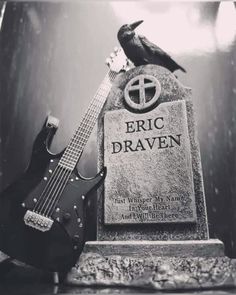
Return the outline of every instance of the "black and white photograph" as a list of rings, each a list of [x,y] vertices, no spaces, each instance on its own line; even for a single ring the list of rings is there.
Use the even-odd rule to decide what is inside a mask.
[[[0,1],[0,295],[23,294],[197,294],[236,294],[236,1],[169,1],[66,0],[60,1]]]

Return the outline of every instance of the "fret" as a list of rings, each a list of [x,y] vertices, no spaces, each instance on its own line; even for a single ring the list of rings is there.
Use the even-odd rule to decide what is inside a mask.
[[[80,146],[84,145],[87,141],[87,137],[82,137],[84,138],[80,138],[78,141],[77,143],[76,141],[77,146],[80,145]],[[75,148],[76,148],[76,147],[75,146]]]
[[[64,163],[64,161],[61,162],[61,160],[58,165],[59,166],[63,168],[65,168],[71,171],[75,168],[74,167],[73,164],[70,164]]]
[[[78,146],[82,146],[81,147],[86,144],[86,143],[88,139],[89,138],[85,137],[81,138],[83,137],[79,138],[75,145],[74,144],[73,148],[78,149]]]
[[[75,143],[73,143],[73,145],[77,143],[77,141],[81,140],[82,142],[83,139],[86,140],[86,131],[85,130],[80,132],[79,132],[77,136],[75,138]]]
[[[74,143],[73,147],[76,146],[75,147],[80,143],[84,144],[83,143],[87,140],[87,135],[85,134],[84,133],[82,137],[82,135],[77,137],[77,140],[75,140],[75,144]]]
[[[76,145],[71,146],[68,148],[68,152],[72,151],[73,152],[79,153],[80,151],[80,147],[83,142],[84,141],[80,142],[82,141],[78,141]],[[81,148],[82,150],[82,147]]]
[[[88,121],[90,117],[98,117],[99,113],[101,109],[101,105],[102,106],[104,102],[98,104],[96,109],[91,109],[86,115],[86,116],[82,122],[83,123]]]
[[[96,120],[100,112],[101,106],[100,109],[92,112],[85,118],[87,119],[83,121],[83,124],[86,124],[91,122],[91,120]]]
[[[65,159],[58,164],[63,165],[61,166],[65,167],[69,169],[73,169],[74,161],[74,159],[72,160]]]
[[[87,121],[83,123],[83,127],[87,128],[86,129],[87,131],[90,126],[90,123],[89,125],[90,121],[88,119]]]
[[[68,149],[68,151],[77,152],[78,152],[78,144],[76,145],[71,145]]]
[[[75,137],[76,139],[78,136],[82,136],[82,137],[86,136],[87,131],[86,126],[84,122],[81,123],[81,128],[84,128],[80,130],[79,130]]]
[[[61,162],[66,163],[73,164],[75,160],[77,157],[73,156],[73,157],[68,155],[62,158],[64,159],[61,159]]]
[[[111,89],[111,85],[110,81],[109,83],[106,81],[105,81],[102,86],[100,86],[98,90],[103,89],[105,91],[109,91],[110,87]]]
[[[93,109],[96,110],[101,108],[101,105],[103,105],[106,99],[102,98],[104,99],[101,99],[97,98],[97,103],[95,108]]]
[[[66,155],[63,159],[63,161],[68,162],[74,162],[74,161],[77,157],[78,156],[74,156],[67,154],[69,155]]]
[[[73,170],[74,166],[74,161],[63,160],[65,161],[62,161],[58,164],[62,167],[70,170]]]
[[[92,117],[92,115],[86,119],[86,122],[84,122],[83,127],[84,127],[86,128],[85,132],[86,132],[88,127],[91,126],[91,123],[92,125],[94,120],[95,122],[98,116],[98,113],[97,115],[93,115]]]
[[[98,104],[103,104],[105,101],[107,96],[108,96],[108,92],[107,95],[103,96],[101,95],[98,94],[100,93],[97,93],[95,98],[96,100],[96,104],[92,107],[95,109],[100,105]],[[92,110],[92,108],[88,110],[88,111]]]
[[[98,105],[99,101],[100,100],[96,99],[96,103],[91,104],[90,107],[87,112],[88,112],[93,109],[96,109]],[[101,101],[101,103],[102,103],[102,102]]]
[[[85,136],[86,134],[88,129],[91,125],[91,122],[92,124],[94,120],[92,121],[88,119],[87,121],[83,123],[83,127],[85,128]]]
[[[65,157],[64,155],[63,159],[68,160],[73,160],[77,158],[79,152],[81,152],[81,150],[80,150],[75,154],[74,152],[70,151],[70,153],[65,154]]]
[[[82,149],[81,147],[80,149],[80,145],[78,141],[77,145],[72,146],[68,147],[68,148],[65,153],[65,156],[68,155],[70,156],[71,153],[73,153],[77,155]]]
[[[90,117],[97,117],[99,114],[102,107],[104,103],[103,101],[102,103],[98,103],[97,107],[95,108],[97,109],[93,109],[91,110],[86,118],[87,119]]]
[[[102,97],[106,97],[106,95],[110,92],[105,89],[99,89],[97,93],[97,95],[101,96]]]
[[[103,87],[99,88],[96,94],[100,94],[102,96],[107,96],[108,92],[109,94],[110,88],[111,87],[105,86],[107,87]]]
[[[93,117],[88,118],[87,122],[86,120],[86,132],[88,129],[89,127],[90,129],[91,125],[94,125],[98,117],[99,116],[97,116]],[[92,127],[93,129],[93,126]]]
[[[99,111],[98,110],[94,111],[96,110],[92,111],[86,119],[86,122],[90,121],[89,120],[97,118],[99,114]]]
[[[84,140],[86,140],[87,136],[88,131],[87,133],[88,126],[86,130],[84,129],[83,131],[79,132],[75,139],[76,141],[81,139],[81,141]],[[86,127],[84,124],[83,126],[86,128]]]
[[[74,158],[72,157],[76,158],[78,156],[78,152],[80,152],[75,150],[70,149],[68,150],[70,153],[65,154],[65,157],[69,156],[67,157],[71,157]]]

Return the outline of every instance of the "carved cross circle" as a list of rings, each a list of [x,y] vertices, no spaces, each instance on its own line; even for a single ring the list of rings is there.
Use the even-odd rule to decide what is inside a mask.
[[[159,97],[161,92],[161,86],[159,82],[154,76],[143,74],[142,74],[135,77],[128,82],[126,86],[124,91],[125,99],[126,103],[132,108],[136,110],[144,110],[151,107],[151,106],[155,104]]]

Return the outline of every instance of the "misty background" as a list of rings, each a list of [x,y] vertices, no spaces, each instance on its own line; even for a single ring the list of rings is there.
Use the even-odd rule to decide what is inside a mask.
[[[187,70],[187,74],[176,72],[178,78],[184,85],[192,88],[201,153],[210,232],[211,238],[218,238],[225,243],[227,256],[236,257],[236,45],[236,10],[234,2],[191,2],[105,1],[80,1],[76,2],[25,2],[19,3],[9,2],[5,5],[0,5],[2,10],[0,40],[0,189],[3,189],[24,172],[30,159],[32,144],[49,113],[60,120],[59,128],[54,138],[51,149],[54,152],[59,152],[67,145],[108,69],[104,61],[118,44],[116,35],[120,25],[143,19],[144,23],[137,29],[138,33],[144,35],[170,54],[181,65]],[[93,177],[97,171],[96,127],[79,162],[79,172],[86,177]],[[96,202],[91,203],[90,238],[95,240],[95,227],[96,219],[94,215]]]

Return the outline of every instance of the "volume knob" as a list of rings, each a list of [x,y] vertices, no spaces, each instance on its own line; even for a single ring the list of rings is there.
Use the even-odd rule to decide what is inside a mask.
[[[74,235],[74,239],[76,243],[77,242],[79,241],[79,235],[75,234],[77,235]]]
[[[71,214],[69,213],[65,213],[63,216],[63,220],[66,222],[68,222],[70,220],[71,216]]]

